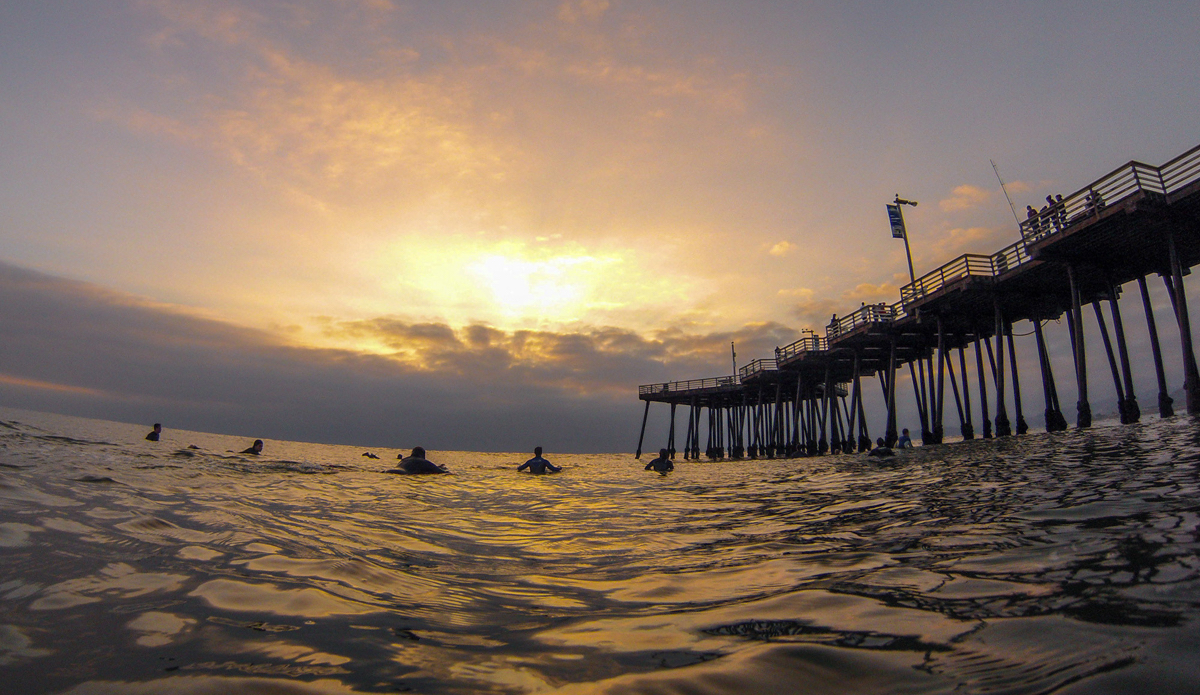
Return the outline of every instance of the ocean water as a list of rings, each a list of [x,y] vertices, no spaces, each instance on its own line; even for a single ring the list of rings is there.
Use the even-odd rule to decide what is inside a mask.
[[[398,451],[374,449],[380,460],[363,458],[363,448],[269,441],[261,458],[237,455],[248,439],[168,429],[158,444],[142,440],[148,427],[0,409],[0,691],[7,693],[842,693],[1200,693],[1200,422],[1187,418],[915,449],[887,461],[852,455],[789,460],[678,463],[671,474],[650,473],[630,455],[546,455],[567,470],[555,476],[531,476],[513,471],[528,455],[430,451],[453,476],[386,476]]]

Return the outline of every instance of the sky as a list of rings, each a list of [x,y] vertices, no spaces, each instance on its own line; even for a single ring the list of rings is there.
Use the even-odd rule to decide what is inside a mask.
[[[1200,142],[1200,14],[1186,2],[741,2],[271,0],[9,0],[0,14],[0,405],[271,438],[465,450],[630,451],[641,421],[638,384],[729,374],[733,341],[741,365],[867,302],[896,302],[908,276],[903,244],[891,238],[883,205],[897,195],[920,204],[905,211],[917,274],[965,253],[990,253],[1019,238],[994,162],[1018,211],[1052,193],[1069,193],[1133,159],[1159,165]]]

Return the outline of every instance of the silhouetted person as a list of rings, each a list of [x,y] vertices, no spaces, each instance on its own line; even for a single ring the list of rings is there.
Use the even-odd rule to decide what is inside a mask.
[[[161,423],[154,423],[152,431],[148,433],[145,437],[146,440],[151,441],[159,441],[162,430],[162,426]]]
[[[869,456],[880,457],[885,457],[894,456],[894,452],[891,448],[886,446],[885,440],[880,436],[876,441],[877,446],[868,453]]]
[[[669,457],[669,452],[666,448],[660,449],[658,458],[653,459],[645,466],[644,470],[654,470],[661,473],[665,473],[674,469],[673,463]]]
[[[264,447],[264,442],[260,439],[256,439],[250,447],[240,452],[240,453],[257,455],[261,454]]]
[[[446,469],[433,463],[425,458],[426,454],[425,450],[421,447],[416,447],[412,449],[410,456],[402,458],[399,467],[388,472],[411,474],[436,474],[449,473]]]
[[[897,448],[902,449],[913,448],[913,444],[908,429],[904,427],[900,436],[897,441]]]
[[[361,456],[366,457],[372,459],[379,459],[379,456],[371,452],[364,452]]]
[[[547,472],[560,472],[563,468],[555,466],[542,456],[543,448],[539,446],[534,448],[534,457],[522,464],[517,469],[518,472],[527,469],[533,474],[543,474]]]

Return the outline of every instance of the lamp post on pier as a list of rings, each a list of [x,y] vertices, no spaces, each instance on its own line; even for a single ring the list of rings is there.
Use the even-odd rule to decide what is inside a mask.
[[[893,238],[900,238],[904,240],[907,261],[910,274],[910,282],[915,283],[915,275],[912,261],[911,252],[901,209],[901,205],[917,206],[917,201],[911,201],[899,198],[897,193],[894,202],[886,205],[891,226]]]

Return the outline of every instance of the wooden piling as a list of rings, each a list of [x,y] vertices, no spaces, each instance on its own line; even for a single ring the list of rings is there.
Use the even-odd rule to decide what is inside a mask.
[[[1121,424],[1127,424],[1126,402],[1125,391],[1121,381],[1119,372],[1106,321],[1100,308],[1098,300],[1093,300],[1092,306],[1105,350],[1118,401],[1118,410]]]
[[[1139,422],[1140,418],[1140,407],[1138,403],[1133,382],[1132,371],[1119,303],[1119,293],[1117,288],[1110,279],[1109,286],[1109,306],[1117,345],[1125,391],[1125,408],[1124,415],[1129,423]]]
[[[1077,428],[1084,428],[1090,427],[1092,423],[1092,414],[1088,394],[1086,357],[1081,306],[1080,292],[1076,278],[1075,267],[1068,263],[1067,268],[1071,301],[1071,318],[1070,329],[1077,384]]]
[[[1005,330],[1008,346],[1009,361],[1011,372],[1011,378],[1013,390],[1013,396],[1016,420],[1016,434],[1022,435],[1028,432],[1029,427],[1023,415],[1022,399],[1018,369],[1018,361],[1015,348],[1011,322],[1006,322]]]
[[[648,412],[650,406],[650,402],[648,399],[645,403],[644,413],[637,447],[636,449],[635,458],[640,460],[644,439],[645,429],[647,424]]]
[[[965,355],[966,344],[965,341],[959,348],[959,355],[960,371],[962,378],[963,414],[965,414],[961,433],[964,440],[970,440],[974,439],[974,433],[973,420],[970,397],[969,379]]]
[[[1184,364],[1184,384],[1186,408],[1189,415],[1200,413],[1200,376],[1198,372],[1190,327],[1190,322],[1185,291],[1175,235],[1173,233],[1168,235],[1168,245],[1171,277],[1175,300],[1176,314],[1181,341],[1182,356]]]
[[[1143,274],[1137,278],[1143,303],[1154,363],[1158,389],[1158,401],[1160,417],[1165,418],[1174,416],[1173,400],[1169,394],[1165,376],[1165,372],[1152,304],[1150,298],[1145,277]]]
[[[988,410],[988,403],[986,387],[986,381],[982,356],[981,339],[977,332],[975,338],[975,351],[977,372],[977,376],[981,406],[982,438],[987,439],[992,439],[992,425]]]

